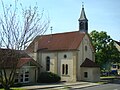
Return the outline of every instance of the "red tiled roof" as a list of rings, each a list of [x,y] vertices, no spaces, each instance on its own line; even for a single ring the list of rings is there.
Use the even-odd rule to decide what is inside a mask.
[[[35,65],[39,67],[41,66],[34,60],[23,51],[18,50],[4,49],[0,49],[0,68],[11,68],[16,67],[17,64],[17,68],[19,68],[23,66],[25,64],[29,62],[31,62]],[[19,55],[21,58],[20,59],[14,58],[16,57],[12,54]],[[11,54],[12,55],[14,56],[12,58]]]
[[[32,60],[30,59],[32,58],[22,58],[18,60],[18,61],[17,67],[22,67],[22,66]]]
[[[49,51],[62,50],[76,50],[79,46],[82,40],[85,35],[86,34],[78,31],[74,32],[72,32],[62,33],[49,35],[45,35],[37,37],[36,40],[33,40],[35,41],[31,43],[27,49],[28,52],[33,52],[34,48],[35,44],[34,46],[34,42],[35,42],[38,41],[38,50],[45,50]]]
[[[22,59],[18,60],[17,68],[19,68],[26,64],[26,63],[31,62],[35,64],[36,66],[40,66],[36,61],[31,58],[20,58]]]
[[[3,64],[1,61],[0,64],[0,68],[11,68],[15,67],[16,68],[20,68],[24,65],[29,62],[31,62],[36,66],[40,67],[40,66],[36,61],[31,58],[22,58],[18,60],[12,59],[14,60],[9,60],[9,59],[4,61]],[[18,67],[15,66],[16,64],[17,66]]]
[[[80,67],[99,67],[99,65],[98,65],[94,62],[91,60],[87,58],[86,58],[84,62],[82,63]]]

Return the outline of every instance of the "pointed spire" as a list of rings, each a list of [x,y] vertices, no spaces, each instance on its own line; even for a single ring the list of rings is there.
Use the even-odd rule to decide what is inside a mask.
[[[79,31],[82,32],[88,33],[88,19],[86,17],[84,9],[84,3],[82,1],[82,9],[80,17],[78,20],[79,22]]]
[[[84,9],[84,2],[82,2],[82,9],[81,14],[79,20],[79,21],[82,20],[87,20]]]

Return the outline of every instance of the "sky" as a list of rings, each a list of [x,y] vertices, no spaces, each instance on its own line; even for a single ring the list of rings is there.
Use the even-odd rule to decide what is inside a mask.
[[[94,30],[100,31],[104,31],[108,33],[107,34],[111,36],[111,38],[115,40],[120,41],[120,6],[120,0],[18,0],[24,5],[22,6],[28,7],[29,5],[33,6],[37,3],[38,6],[40,11],[42,11],[44,8],[44,13],[45,15],[49,15],[50,19],[50,27],[53,27],[52,33],[61,33],[65,32],[78,31],[79,26],[78,22],[78,18],[79,19],[82,7],[82,2],[84,2],[84,5],[86,16],[87,17],[89,26],[88,27],[88,31],[89,33]],[[3,0],[6,4],[10,4],[11,3],[15,1],[13,0]],[[51,34],[51,32],[50,28],[49,28],[46,33],[47,34]]]

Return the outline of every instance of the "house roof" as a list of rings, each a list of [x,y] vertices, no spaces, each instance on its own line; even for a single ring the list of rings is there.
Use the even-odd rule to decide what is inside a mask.
[[[31,62],[35,65],[39,67],[41,66],[36,62],[36,61],[31,58],[22,58],[18,60],[17,68],[19,68],[26,64],[26,63]]]
[[[91,60],[87,58],[86,58],[84,62],[82,63],[80,67],[99,67],[99,65],[98,65],[94,62]]]
[[[45,35],[36,37],[34,41],[28,46],[27,51],[30,52],[34,52],[35,41],[36,42],[38,42],[37,49],[37,50],[52,51],[56,51],[71,50],[76,50],[79,46],[81,42],[82,41],[84,36],[85,36],[85,33],[79,32],[80,31],[76,31],[74,32],[61,33],[57,34]]]
[[[15,68],[20,68],[26,64],[30,62],[34,64],[34,66],[40,67],[40,66],[36,61],[31,58],[22,58],[18,60],[18,61],[14,59],[10,60],[9,59],[3,62],[4,63],[0,62],[0,68],[7,68],[5,69],[10,68],[16,67]],[[17,64],[17,67],[16,66]]]
[[[34,60],[23,51],[16,50],[4,49],[0,49],[0,68],[11,68],[15,67],[19,68],[26,64],[26,63],[31,62],[35,65],[39,67],[40,65]],[[13,55],[12,57],[12,54],[19,55],[18,54],[20,55],[20,59],[17,58]]]
[[[7,55],[11,56],[12,54],[17,55],[19,55],[21,57],[30,57],[26,52],[25,50],[16,50],[10,49],[0,48],[0,57],[4,56],[5,55],[9,56]]]

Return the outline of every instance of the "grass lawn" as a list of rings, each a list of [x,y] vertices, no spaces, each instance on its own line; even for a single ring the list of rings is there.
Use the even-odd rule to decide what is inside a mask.
[[[115,78],[117,76],[103,76],[101,77],[100,78],[100,79],[104,79],[111,78]]]

